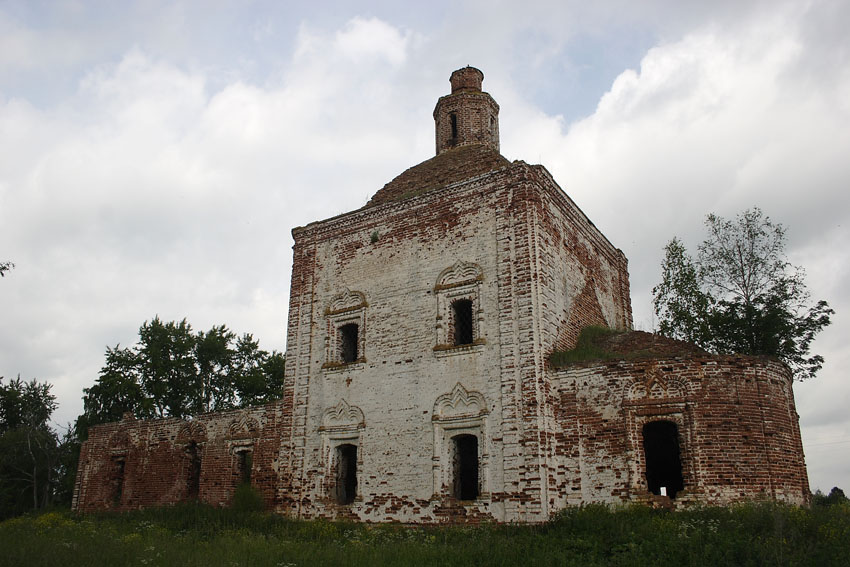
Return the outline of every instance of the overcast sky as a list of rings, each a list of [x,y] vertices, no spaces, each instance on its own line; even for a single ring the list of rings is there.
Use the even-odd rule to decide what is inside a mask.
[[[449,92],[449,73],[469,63],[485,72],[484,88],[500,103],[501,147],[506,158],[541,164],[629,260],[635,328],[652,330],[651,288],[659,281],[663,245],[676,234],[692,249],[701,241],[706,213],[730,217],[754,205],[787,227],[790,261],[805,268],[813,299],[826,299],[836,311],[833,325],[820,335],[812,349],[827,359],[819,378],[794,386],[812,489],[850,488],[850,353],[845,343],[850,330],[850,3],[842,0],[784,1],[476,1],[291,3],[278,1],[230,2],[0,1],[0,260],[18,264],[0,283],[0,376],[50,381],[60,403],[55,420],[64,425],[82,412],[81,390],[95,383],[107,346],[134,344],[140,324],[156,315],[166,321],[186,318],[199,331],[224,322],[237,333],[252,332],[265,350],[284,350],[293,227],[359,208],[392,177],[434,154],[432,111],[438,97]]]

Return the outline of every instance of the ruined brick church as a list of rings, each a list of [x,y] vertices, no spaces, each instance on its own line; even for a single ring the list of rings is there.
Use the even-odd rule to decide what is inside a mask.
[[[122,421],[93,427],[80,455],[73,505],[79,511],[149,507],[193,499],[228,506],[238,485],[249,482],[260,492],[268,508],[297,518],[342,517],[367,521],[431,522],[456,521],[541,522],[567,506],[593,502],[663,501],[680,507],[689,503],[724,504],[757,498],[804,504],[810,496],[789,368],[774,359],[710,355],[683,343],[632,330],[627,261],[541,166],[508,160],[499,153],[499,106],[481,87],[484,74],[469,66],[451,74],[451,93],[438,99],[435,110],[436,156],[399,174],[357,210],[295,229],[283,399],[265,406],[179,419],[144,421],[127,414]],[[579,362],[555,368],[550,353],[573,348],[581,330],[591,325],[623,331],[608,338],[622,358]]]

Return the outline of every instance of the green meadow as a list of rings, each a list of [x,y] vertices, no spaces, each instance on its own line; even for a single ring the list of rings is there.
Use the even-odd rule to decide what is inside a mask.
[[[533,565],[596,566],[737,566],[760,565],[783,566],[850,566],[850,505],[845,504],[804,508],[774,504],[749,504],[727,508],[705,507],[676,512],[633,506],[611,508],[597,504],[566,510],[553,521],[540,525],[422,526],[360,524],[324,521],[300,521],[262,512],[219,509],[193,504],[121,514],[77,515],[61,510],[18,517],[0,522],[0,565],[28,566],[272,566],[281,567],[323,565],[346,566],[421,565],[455,566],[486,565],[522,566]]]

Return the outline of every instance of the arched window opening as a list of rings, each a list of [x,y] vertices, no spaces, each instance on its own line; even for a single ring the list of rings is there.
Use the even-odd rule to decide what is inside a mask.
[[[450,113],[451,133],[451,138],[455,140],[458,136],[458,125],[457,116],[455,112]]]
[[[111,499],[114,506],[120,505],[123,495],[125,476],[125,459],[124,455],[119,457],[113,457],[112,466],[112,475]]]
[[[340,358],[343,363],[351,363],[357,361],[358,357],[358,337],[359,331],[357,323],[350,323],[341,326],[339,329],[340,345]]]
[[[336,475],[335,498],[338,504],[345,505],[350,504],[355,500],[357,485],[357,446],[350,444],[343,444],[336,447]]]
[[[468,299],[461,299],[452,302],[452,309],[454,328],[454,346],[473,344],[473,326],[472,301]]]
[[[676,497],[677,493],[684,489],[677,424],[670,421],[654,421],[643,425],[643,440],[646,468],[646,477],[649,491],[656,495],[660,495],[663,487],[671,499]]]
[[[479,472],[478,439],[475,435],[463,434],[452,437],[453,445],[453,496],[459,500],[475,500],[479,494]]]
[[[251,450],[245,450],[237,452],[238,462],[238,466],[239,480],[240,484],[251,484],[251,480],[253,464],[253,454]]]
[[[199,495],[201,465],[201,461],[197,443],[193,441],[186,446],[187,468],[186,493],[188,499],[197,499]]]

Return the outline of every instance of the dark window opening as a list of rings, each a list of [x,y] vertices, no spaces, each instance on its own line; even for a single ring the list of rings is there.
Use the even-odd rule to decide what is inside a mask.
[[[124,457],[113,458],[112,484],[111,499],[114,506],[120,505],[123,495],[125,475],[125,461]]]
[[[357,481],[357,446],[349,444],[344,444],[337,447],[336,452],[336,477],[335,496],[337,503],[344,505],[351,504],[354,500],[356,495]]]
[[[464,434],[453,437],[453,496],[459,500],[475,500],[479,494],[478,482],[479,472],[478,449],[478,438],[474,435]]]
[[[472,301],[468,299],[461,299],[452,303],[454,330],[454,346],[473,344],[473,328]]]
[[[454,113],[450,113],[451,133],[451,138],[456,139],[458,135],[458,130],[457,115]]]
[[[662,487],[666,489],[666,493],[671,499],[676,497],[677,493],[684,489],[677,425],[670,421],[653,421],[643,426],[643,438],[646,466],[646,476],[649,492],[660,496]]]
[[[187,474],[186,493],[188,499],[196,499],[199,495],[200,482],[201,462],[197,443],[193,441],[186,446],[187,468]]]
[[[340,345],[340,355],[342,363],[350,363],[355,362],[358,358],[358,325],[354,323],[350,323],[339,327]]]
[[[253,452],[248,450],[237,452],[239,481],[240,484],[250,484],[251,480],[253,463]]]

